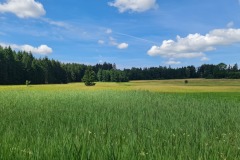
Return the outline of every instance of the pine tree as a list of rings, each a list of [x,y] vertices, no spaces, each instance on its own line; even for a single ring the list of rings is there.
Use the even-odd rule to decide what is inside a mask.
[[[95,73],[92,69],[91,67],[88,67],[85,72],[84,76],[82,80],[85,84],[87,86],[93,86],[97,83],[94,83],[95,79]]]

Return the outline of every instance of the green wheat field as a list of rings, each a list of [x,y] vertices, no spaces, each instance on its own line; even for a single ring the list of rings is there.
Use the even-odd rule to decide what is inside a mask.
[[[139,160],[143,159],[150,160],[219,160],[223,159],[236,160],[240,159],[240,80],[216,80],[190,79],[188,84],[184,84],[184,80],[140,81],[134,81],[127,83],[98,83],[93,87],[87,87],[82,83],[55,85],[6,86],[0,86],[0,160],[6,160],[46,159],[66,160],[70,159],[89,160]]]

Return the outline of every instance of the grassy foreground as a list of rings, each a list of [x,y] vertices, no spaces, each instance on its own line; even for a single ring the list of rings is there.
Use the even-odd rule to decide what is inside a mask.
[[[179,86],[186,87],[177,80],[172,83],[169,81],[141,81],[122,84],[107,83],[97,84],[97,87],[86,88],[81,84],[59,85],[48,85],[27,87],[25,86],[16,86],[0,87],[0,159],[94,159],[168,159],[172,160],[179,159],[217,159],[239,159],[240,155],[240,93],[230,89],[226,92],[220,92],[204,93],[208,91],[191,93],[193,90],[188,90],[184,93],[164,93],[135,90],[134,85],[138,87],[146,85],[156,86],[156,83],[163,87],[176,86],[175,92],[176,92]],[[205,83],[205,87],[232,87],[239,88],[239,83],[219,82]],[[113,86],[119,85],[117,90],[113,87],[108,89],[100,90],[104,85]],[[202,88],[192,82],[190,85]],[[125,85],[131,85],[128,89]]]

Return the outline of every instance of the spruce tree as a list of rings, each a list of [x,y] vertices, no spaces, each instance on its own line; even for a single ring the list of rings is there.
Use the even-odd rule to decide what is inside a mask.
[[[86,70],[82,80],[85,84],[87,86],[93,86],[97,83],[94,83],[95,79],[95,73],[92,69],[91,67],[88,67]]]

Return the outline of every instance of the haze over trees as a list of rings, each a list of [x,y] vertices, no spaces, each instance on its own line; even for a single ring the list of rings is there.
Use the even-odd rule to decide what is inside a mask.
[[[25,84],[26,80],[31,81],[31,84],[55,84],[60,83],[81,82],[88,66],[83,64],[71,63],[62,63],[58,61],[51,59],[51,60],[46,57],[42,58],[36,58],[30,53],[24,51],[20,51],[16,52],[9,47],[8,48],[4,48],[0,46],[0,85],[15,84]],[[91,66],[95,76],[94,77],[95,81],[108,82],[126,82],[130,80],[147,80],[170,79],[199,78],[240,78],[240,71],[238,65],[236,64],[232,66],[221,63],[217,65],[211,64],[204,64],[199,67],[191,66],[177,68],[165,67],[161,66],[157,67],[143,68],[136,68],[134,67],[130,69],[118,70],[115,64],[107,63],[106,62],[102,64],[98,64]]]

